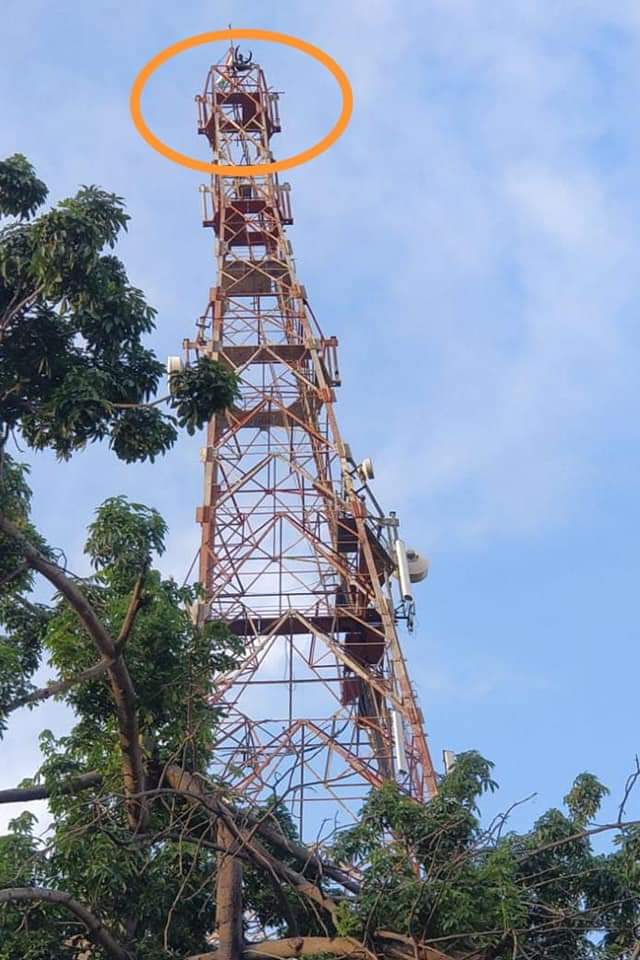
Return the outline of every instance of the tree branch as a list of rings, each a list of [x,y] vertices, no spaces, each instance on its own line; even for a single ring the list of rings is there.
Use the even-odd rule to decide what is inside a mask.
[[[17,525],[0,513],[0,530],[16,540],[29,566],[40,573],[62,594],[89,634],[103,658],[112,663],[107,669],[118,722],[120,744],[123,757],[123,775],[125,792],[131,795],[141,793],[145,790],[145,771],[139,737],[139,730],[136,709],[136,694],[127,668],[114,640],[98,618],[81,590],[56,565],[51,563],[29,542]],[[146,822],[146,808],[143,800],[128,804],[128,816],[131,829],[144,829]]]
[[[196,778],[179,767],[171,764],[165,772],[166,779],[174,789],[184,789],[196,782],[199,789],[207,788],[207,792],[203,794],[215,810],[216,816],[221,816],[223,806],[225,815],[230,815],[235,822],[241,822],[242,826],[258,832],[261,836],[279,850],[282,855],[288,855],[303,869],[311,868],[318,877],[327,877],[334,880],[346,889],[355,894],[360,893],[360,885],[344,870],[332,863],[324,861],[311,849],[288,838],[280,830],[266,822],[264,814],[254,815],[247,811],[237,811],[231,805],[223,803],[220,799],[221,791],[202,777]]]
[[[82,682],[98,677],[105,673],[114,662],[111,660],[103,659],[72,677],[65,680],[53,681],[42,687],[12,702],[5,708],[4,713],[8,714],[23,706],[45,700],[63,693]]]
[[[315,936],[288,938],[276,941],[268,940],[257,943],[246,944],[243,953],[244,960],[263,960],[263,958],[293,958],[309,955],[326,953],[336,956],[350,956],[371,957],[370,953],[362,943],[345,937],[325,937]],[[187,960],[216,960],[219,951],[215,950],[207,953],[190,956]]]
[[[294,937],[277,940],[267,940],[256,943],[247,943],[243,951],[243,960],[263,960],[270,957],[276,960],[288,960],[304,956],[325,954],[343,957],[350,956],[371,960],[377,955],[356,939],[345,937],[332,937],[310,936],[308,937]],[[413,944],[413,949],[405,952],[407,960],[414,958],[421,960],[452,960],[449,956],[433,948]],[[217,960],[218,951],[214,950],[207,953],[189,956],[186,960]]]
[[[66,892],[37,887],[19,887],[0,890],[0,904],[13,902],[36,901],[41,901],[64,907],[85,925],[89,935],[95,944],[102,947],[109,955],[117,960],[131,960],[131,956],[115,939],[106,927],[83,905]]]
[[[23,788],[17,787],[0,791],[0,804],[23,802],[30,802],[35,800],[48,799],[54,790],[44,785],[38,785],[31,787]],[[89,772],[69,779],[56,788],[56,792],[62,794],[74,794],[94,786],[99,786],[102,782],[102,775],[96,772]]]
[[[192,774],[172,765],[165,772],[165,777],[174,789],[184,795],[192,797],[217,819],[221,819],[240,845],[241,849],[247,853],[255,865],[292,887],[296,892],[334,915],[337,909],[337,903],[331,898],[326,896],[319,887],[305,877],[271,855],[256,838],[237,824],[236,819],[242,816],[227,806],[218,796],[205,794],[200,781]]]
[[[640,820],[630,820],[626,821],[618,821],[583,830],[561,839],[543,844],[536,848],[520,856],[517,861],[519,863],[523,862],[536,856],[542,852],[568,844],[577,840],[584,839],[597,834],[614,830],[622,830],[629,827],[636,826],[640,826]]]
[[[20,301],[16,302],[16,296],[15,294],[0,318],[0,343],[4,338],[4,332],[9,326],[14,317],[20,312],[30,308],[44,288],[44,284],[40,284]]]
[[[402,951],[406,955],[407,949],[412,957],[418,957],[422,960],[454,960],[449,954],[445,954],[437,949],[406,935],[386,930],[377,930],[374,935],[374,938],[390,943],[391,945],[387,951],[391,956],[399,957]]]
[[[64,680],[54,681],[14,701],[7,706],[4,711],[6,715],[25,705],[38,702],[63,693],[75,686],[88,680],[94,679],[105,673],[113,664],[115,660],[103,659],[102,660],[72,677]],[[145,577],[144,573],[137,580],[132,594],[129,606],[118,637],[116,641],[116,648],[121,652],[129,636],[142,600],[142,588]],[[28,566],[25,562],[24,567]]]
[[[622,822],[627,801],[636,784],[640,778],[640,761],[637,755],[635,757],[635,769],[632,774],[628,777],[625,786],[624,795],[619,807],[618,820]]]
[[[142,589],[146,576],[146,570],[141,574],[136,581],[131,596],[128,608],[115,644],[118,652],[121,652],[127,641],[142,602]]]

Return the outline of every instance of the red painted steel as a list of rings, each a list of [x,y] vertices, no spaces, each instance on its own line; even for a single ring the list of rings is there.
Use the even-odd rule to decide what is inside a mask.
[[[241,399],[231,410],[210,420],[203,456],[204,500],[196,515],[202,531],[198,573],[207,595],[200,616],[225,621],[247,646],[243,664],[234,674],[218,677],[214,705],[225,709],[217,746],[217,774],[232,782],[246,797],[283,796],[303,830],[316,829],[322,818],[352,815],[371,786],[395,777],[412,796],[424,801],[436,788],[436,779],[416,701],[398,639],[392,591],[396,521],[383,515],[341,438],[334,410],[336,388],[340,384],[335,337],[325,337],[313,317],[304,287],[298,281],[284,226],[292,223],[289,187],[273,176],[214,178],[203,191],[203,222],[216,233],[217,281],[193,339],[185,342],[187,358],[204,355],[221,360],[241,375]],[[280,128],[278,101],[257,64],[240,65],[231,49],[223,62],[212,67],[198,102],[200,132],[208,138],[216,163],[257,164],[272,161],[270,139]],[[403,737],[403,750],[394,740],[393,723]]]

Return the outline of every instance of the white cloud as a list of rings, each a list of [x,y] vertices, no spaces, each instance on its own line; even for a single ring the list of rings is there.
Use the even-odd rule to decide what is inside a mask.
[[[607,443],[606,423],[615,416],[622,394],[637,403],[633,358],[639,344],[626,319],[637,296],[633,250],[637,243],[637,205],[619,178],[628,160],[608,138],[614,117],[603,80],[591,56],[591,45],[605,57],[609,28],[623,29],[622,41],[637,50],[640,37],[633,12],[608,14],[590,4],[551,12],[529,2],[486,8],[484,3],[430,4],[437,15],[429,30],[414,8],[395,7],[395,20],[384,25],[384,92],[378,101],[366,98],[371,88],[379,95],[376,72],[360,78],[367,86],[356,133],[320,171],[320,188],[307,194],[317,171],[305,173],[303,215],[315,218],[313,246],[324,272],[337,252],[347,267],[331,291],[335,299],[351,298],[367,329],[344,327],[349,364],[360,384],[345,377],[346,423],[377,451],[382,500],[424,517],[436,539],[533,535],[564,522],[596,477],[593,453]],[[348,58],[354,31],[346,30],[337,41]],[[414,17],[409,54],[404,40]],[[636,70],[627,58],[617,65]]]

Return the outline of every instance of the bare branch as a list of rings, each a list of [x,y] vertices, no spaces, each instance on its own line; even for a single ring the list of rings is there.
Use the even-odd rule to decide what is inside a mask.
[[[489,838],[493,838],[495,833],[495,840],[499,840],[506,825],[514,809],[527,803],[538,795],[534,792],[524,798],[514,802],[503,812],[496,815],[489,825],[483,835]]]
[[[206,787],[206,800],[217,806],[216,816],[222,815],[222,807],[226,808],[225,813],[231,815],[234,821],[241,822],[243,826],[257,831],[263,839],[267,840],[277,848],[281,854],[291,856],[303,870],[309,868],[320,877],[324,876],[334,880],[346,889],[358,895],[361,886],[347,872],[335,864],[325,861],[310,848],[291,840],[279,829],[266,822],[264,816],[258,816],[247,811],[237,811],[229,804],[223,804],[220,798],[221,790],[201,777],[196,778],[179,767],[170,765],[165,772],[166,779],[174,789],[183,790],[193,781],[201,788]]]
[[[286,960],[310,955],[325,954],[342,957],[354,957],[371,960],[377,956],[360,941],[347,937],[329,937],[311,936],[309,937],[295,937],[278,940],[269,940],[246,944],[243,953],[243,960],[263,960],[268,957],[277,960]],[[415,954],[407,951],[404,955],[409,959],[416,956],[421,960],[452,960],[449,956],[429,947],[415,945],[411,943],[415,948]],[[187,960],[217,960],[218,950],[191,956]]]
[[[116,960],[131,960],[131,956],[115,939],[106,927],[84,905],[77,901],[68,893],[47,888],[35,887],[19,887],[0,890],[0,904],[15,902],[41,901],[64,907],[85,925],[90,938]]]
[[[103,659],[85,670],[66,680],[54,681],[12,702],[5,708],[4,713],[8,714],[23,706],[45,700],[51,697],[59,695],[74,687],[88,680],[93,679],[105,673],[114,661]]]
[[[623,798],[620,805],[618,815],[618,820],[622,821],[626,805],[630,795],[639,779],[640,779],[640,761],[637,754],[635,757],[635,771],[627,777]]]
[[[20,301],[16,303],[16,293],[0,318],[0,343],[4,337],[4,331],[8,329],[11,322],[20,312],[28,310],[33,304],[44,288],[44,284],[40,284]]]
[[[134,586],[127,611],[118,636],[116,640],[116,648],[120,653],[127,641],[142,602],[142,589],[146,575],[146,569],[137,579]]]
[[[11,788],[0,791],[0,804],[23,802],[30,802],[35,800],[48,799],[53,790],[45,785],[38,785],[33,787],[23,788]],[[56,792],[62,794],[75,794],[91,787],[98,786],[102,783],[102,775],[96,772],[90,772],[69,779],[56,788]]]
[[[217,819],[221,820],[255,864],[291,886],[297,893],[326,910],[333,915],[337,909],[337,903],[331,898],[326,896],[319,887],[305,877],[271,855],[256,838],[241,828],[235,820],[242,820],[243,815],[229,807],[215,794],[205,794],[201,782],[194,775],[177,767],[171,766],[165,771],[165,776],[173,788],[188,797],[194,798]]]
[[[597,827],[580,831],[559,840],[549,842],[541,845],[518,858],[518,862],[523,862],[547,850],[556,848],[572,842],[605,832],[613,830],[621,830],[628,827],[640,825],[640,820],[621,821],[601,825]]]
[[[263,958],[293,958],[309,955],[326,953],[336,956],[348,956],[371,957],[370,953],[363,944],[345,937],[296,937],[274,941],[268,940],[252,944],[247,944],[243,951],[243,960],[263,960]],[[217,960],[218,951],[212,951],[207,953],[190,956],[187,960]]]

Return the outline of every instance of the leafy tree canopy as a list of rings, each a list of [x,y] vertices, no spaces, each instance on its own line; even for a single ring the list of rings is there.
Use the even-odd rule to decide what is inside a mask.
[[[144,338],[153,330],[155,311],[147,303],[142,292],[130,283],[124,266],[112,251],[129,220],[122,199],[95,186],[83,186],[76,195],[35,216],[47,197],[47,189],[24,156],[18,154],[0,163],[0,214],[10,218],[0,231],[0,420],[4,426],[4,436],[17,428],[29,445],[37,449],[51,448],[63,459],[90,442],[106,438],[119,459],[129,462],[151,459],[171,448],[177,437],[177,426],[185,425],[190,432],[200,428],[215,411],[230,406],[237,392],[237,379],[229,369],[205,356],[174,379],[168,401],[175,414],[164,412],[153,400],[165,371],[152,350],[144,345]]]
[[[578,775],[566,799],[567,810],[550,809],[524,835],[506,831],[502,818],[487,827],[479,820],[477,804],[483,792],[497,787],[491,777],[492,765],[473,751],[459,756],[452,771],[442,782],[438,795],[425,807],[412,802],[391,782],[373,793],[365,805],[360,823],[342,835],[333,850],[334,857],[359,865],[362,875],[360,897],[340,904],[339,932],[364,939],[368,930],[393,930],[417,942],[430,942],[452,957],[543,958],[550,960],[580,960],[624,957],[634,942],[634,925],[638,919],[640,867],[637,861],[639,831],[637,825],[619,831],[613,851],[605,855],[594,852],[589,829],[608,790],[591,774]]]

